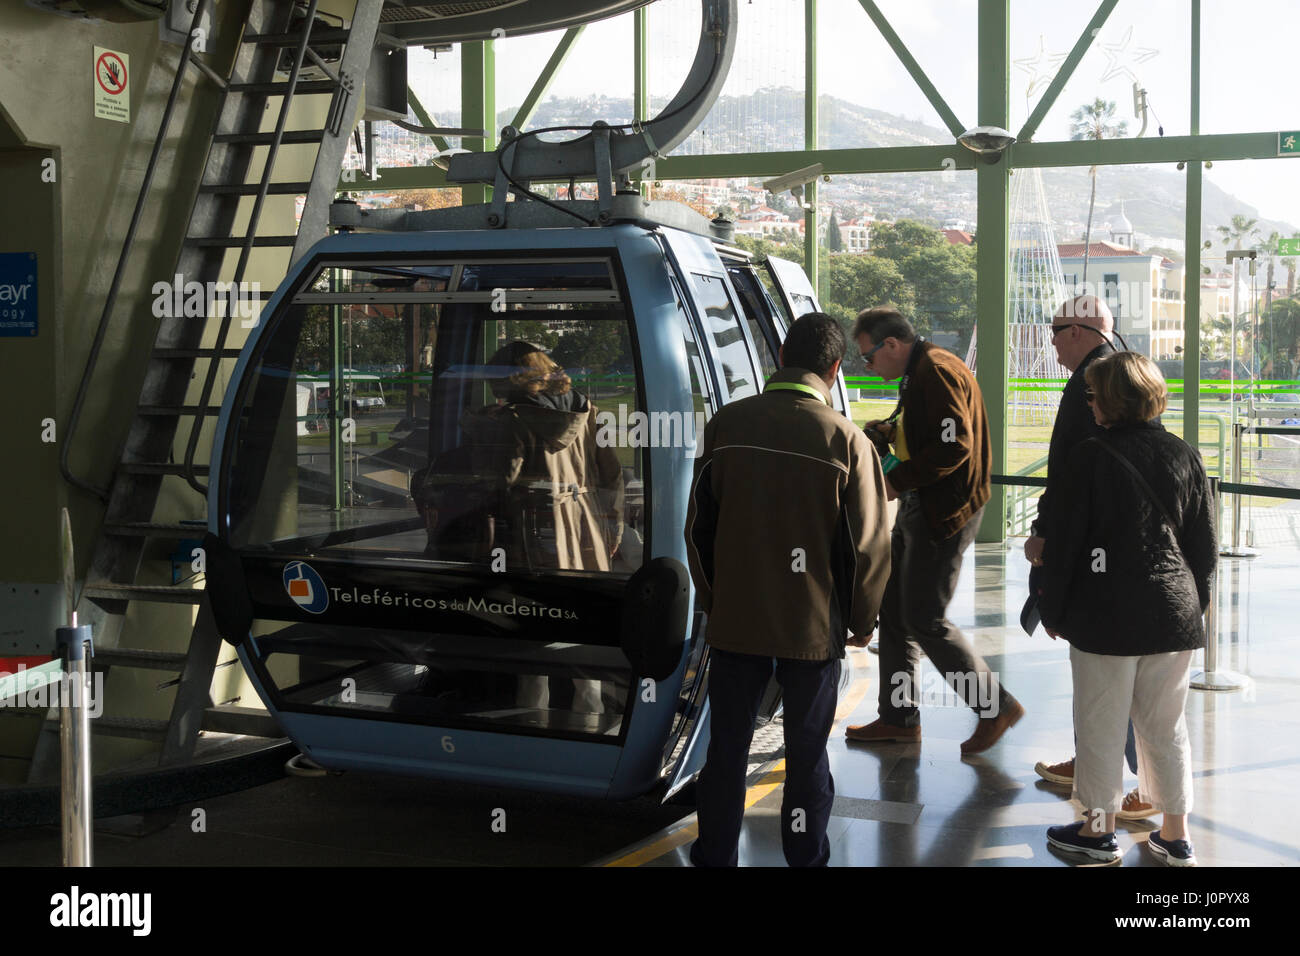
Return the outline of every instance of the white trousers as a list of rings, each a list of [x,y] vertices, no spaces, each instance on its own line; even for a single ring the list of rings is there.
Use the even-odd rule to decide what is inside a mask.
[[[1086,809],[1114,813],[1121,808],[1123,796],[1123,770],[1127,723],[1132,718],[1137,746],[1140,797],[1160,812],[1185,815],[1192,807],[1191,753],[1184,710],[1188,691],[1192,650],[1141,656],[1096,655],[1071,647],[1070,655],[1074,689],[1074,722],[1077,738],[1073,793]]]

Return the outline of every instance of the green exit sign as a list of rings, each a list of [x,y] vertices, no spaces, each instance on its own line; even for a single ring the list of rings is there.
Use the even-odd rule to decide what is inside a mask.
[[[1278,134],[1278,147],[1277,152],[1278,156],[1300,155],[1300,131],[1280,131]]]
[[[1279,238],[1277,252],[1278,256],[1300,256],[1300,237],[1296,238]]]

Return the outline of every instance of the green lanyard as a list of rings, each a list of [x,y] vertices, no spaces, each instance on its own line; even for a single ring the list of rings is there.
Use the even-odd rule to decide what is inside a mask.
[[[813,387],[801,383],[783,382],[774,382],[766,385],[763,392],[781,390],[797,391],[805,393],[816,398],[825,404],[830,404],[825,396],[819,391]]]

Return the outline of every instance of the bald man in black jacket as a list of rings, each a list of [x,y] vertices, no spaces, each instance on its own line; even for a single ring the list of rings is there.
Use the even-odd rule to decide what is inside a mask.
[[[1094,361],[1117,351],[1111,343],[1115,321],[1105,302],[1092,295],[1082,295],[1068,301],[1060,307],[1053,321],[1053,341],[1060,364],[1073,373],[1063,391],[1050,441],[1046,488],[1039,499],[1037,517],[1031,526],[1032,535],[1025,543],[1025,554],[1033,568],[1041,567],[1044,541],[1049,537],[1053,522],[1052,508],[1058,505],[1059,489],[1064,483],[1066,457],[1075,445],[1104,431],[1095,421],[1086,399],[1085,369]]]
[[[1105,302],[1094,295],[1081,295],[1068,300],[1058,310],[1053,320],[1053,341],[1060,364],[1072,373],[1063,391],[1050,441],[1046,487],[1038,502],[1038,512],[1023,550],[1032,567],[1029,579],[1030,595],[1037,595],[1042,586],[1041,573],[1044,544],[1059,524],[1059,509],[1066,505],[1061,499],[1066,473],[1066,460],[1071,450],[1084,440],[1102,434],[1104,430],[1096,422],[1087,401],[1086,369],[1093,362],[1117,351],[1111,340],[1114,330],[1114,318]],[[1045,780],[1062,785],[1072,785],[1074,757],[1051,766],[1041,761],[1034,768]],[[1124,818],[1140,818],[1143,805],[1135,792],[1126,797]],[[1126,755],[1135,773],[1136,755],[1131,723]]]

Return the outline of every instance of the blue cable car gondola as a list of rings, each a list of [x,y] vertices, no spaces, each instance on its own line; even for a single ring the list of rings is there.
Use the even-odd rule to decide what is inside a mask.
[[[492,184],[492,203],[419,213],[335,204],[330,220],[344,232],[322,240],[291,267],[241,354],[219,420],[213,453],[207,557],[209,597],[219,631],[233,643],[266,706],[303,751],[325,767],[381,770],[618,799],[681,788],[701,768],[707,747],[706,644],[686,569],[683,530],[696,441],[704,419],[723,403],[756,394],[771,371],[788,321],[817,307],[811,286],[797,264],[770,258],[765,276],[718,226],[678,204],[646,203],[629,185],[629,170],[685,140],[722,87],[734,46],[735,0],[701,0],[700,47],[682,90],[655,120],[622,127],[593,124],[580,139],[552,143],[507,127],[494,154],[459,154],[449,161],[448,180]],[[559,177],[595,180],[597,200],[558,202],[529,190],[532,180]],[[834,401],[848,410],[842,382]]]
[[[383,770],[614,798],[679,787],[700,769],[706,744],[702,616],[692,612],[682,533],[697,431],[713,408],[761,389],[790,317],[816,307],[810,285],[795,264],[769,259],[771,296],[747,255],[702,235],[642,220],[594,227],[336,235],[316,244],[278,288],[238,364],[217,428],[208,545],[212,609],[269,710],[304,752],[325,767]],[[357,379],[383,378],[383,405],[362,403]]]

